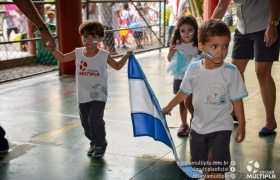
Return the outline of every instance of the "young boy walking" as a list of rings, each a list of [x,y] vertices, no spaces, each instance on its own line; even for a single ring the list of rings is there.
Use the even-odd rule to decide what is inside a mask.
[[[230,39],[230,31],[226,24],[220,20],[211,19],[203,23],[199,29],[198,34],[198,49],[205,54],[205,59],[191,63],[182,81],[180,90],[167,106],[162,109],[162,113],[171,115],[171,110],[178,104],[192,94],[193,98],[194,116],[191,126],[190,137],[190,145],[191,161],[192,167],[203,171],[204,179],[225,179],[225,172],[229,171],[229,167],[231,159],[230,154],[230,137],[233,130],[233,120],[231,114],[234,109],[239,122],[234,139],[237,143],[242,142],[245,137],[245,118],[242,98],[246,97],[248,94],[241,75],[236,66],[223,61],[227,56]]]
[[[107,71],[107,63],[114,69],[119,70],[124,66],[128,58],[132,53],[132,51],[128,51],[119,61],[115,61],[110,55],[110,53],[97,47],[98,43],[102,42],[104,35],[104,28],[102,24],[95,20],[87,20],[81,24],[79,28],[79,32],[83,43],[85,47],[80,47],[67,54],[63,54],[56,49],[49,49],[57,60],[61,62],[67,62],[75,59],[76,69],[76,84],[79,107],[81,122],[85,132],[85,136],[90,140],[90,147],[88,151],[88,155],[94,157],[101,157],[104,155],[107,145],[105,127],[105,123],[103,119],[104,111],[108,95],[107,90],[108,85],[107,80],[108,76]]]

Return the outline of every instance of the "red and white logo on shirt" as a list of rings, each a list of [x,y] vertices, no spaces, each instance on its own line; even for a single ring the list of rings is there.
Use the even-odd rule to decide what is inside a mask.
[[[84,76],[100,76],[99,72],[97,71],[99,70],[88,69],[88,65],[87,62],[83,61],[81,61],[80,64],[79,69],[80,67],[80,70],[79,75]]]

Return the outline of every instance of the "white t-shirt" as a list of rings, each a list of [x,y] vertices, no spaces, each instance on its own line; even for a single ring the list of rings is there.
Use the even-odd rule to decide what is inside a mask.
[[[182,43],[178,45],[176,45],[176,49],[182,51],[185,55],[186,56],[190,59],[193,57],[196,57],[199,53],[199,52],[198,48],[193,46],[193,42],[187,44],[183,43]],[[174,79],[183,79],[184,76],[182,75],[176,75],[175,74]]]
[[[131,18],[129,16],[129,14],[128,10],[123,9],[121,13],[121,16],[124,20],[125,19]]]
[[[234,2],[239,3],[238,7],[236,11],[236,15],[238,19],[236,27],[240,33],[245,34],[253,33],[256,32],[261,31],[266,29],[268,25],[270,16],[270,8],[271,0],[234,0]],[[278,17],[278,18],[272,20],[280,20],[280,13]]]
[[[76,59],[75,57],[76,73],[76,85],[78,102],[80,103],[84,103],[92,101],[101,101],[106,102],[108,93],[107,92],[108,86],[107,81],[108,77],[107,70],[107,64],[108,52],[104,50],[100,49],[99,50],[99,51],[95,56],[91,57],[87,57],[84,55],[84,51],[85,47],[80,47],[82,48],[76,48],[75,51]]]
[[[168,7],[172,8],[171,9],[171,12],[169,22],[169,26],[176,26],[177,24],[177,19],[174,18],[174,16],[179,15],[182,13],[183,9],[189,7],[188,2],[187,0],[180,0],[179,6],[177,9],[177,4],[176,6],[177,0],[170,0],[169,5],[168,3]],[[175,14],[172,13],[174,12]]]
[[[218,131],[227,130],[233,131],[233,120],[231,114],[233,110],[232,102],[243,98],[249,95],[248,94],[245,85],[240,73],[237,68],[237,67],[232,64],[225,62],[221,67],[214,69],[206,69],[202,64],[202,60],[191,63],[183,79],[180,89],[183,93],[192,94],[192,103],[194,107],[194,118],[192,122],[192,129],[200,134],[205,134]]]

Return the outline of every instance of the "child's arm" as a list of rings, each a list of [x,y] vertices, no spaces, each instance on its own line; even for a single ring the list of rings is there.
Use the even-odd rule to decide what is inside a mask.
[[[222,0],[224,1],[219,1],[218,4],[215,9],[212,15],[211,19],[222,19],[225,13],[228,8],[228,4],[229,5],[231,0]]]
[[[236,130],[235,139],[236,142],[238,143],[243,141],[245,137],[245,117],[244,110],[243,101],[244,100],[240,99],[238,100],[237,100],[233,102],[232,101],[234,111],[236,116],[237,116],[238,122],[238,126]]]
[[[63,63],[63,62],[67,62],[71,61],[75,59],[75,50],[69,53],[65,54],[63,54],[55,48],[55,49],[51,51],[52,55],[59,61]]]
[[[162,112],[163,116],[164,114],[171,115],[171,112],[174,107],[188,97],[188,96],[189,95],[184,93],[180,90],[175,96],[169,103],[168,105],[163,108],[162,107]]]
[[[170,46],[167,58],[169,62],[170,62],[173,56],[177,49],[176,48],[174,45],[170,45]]]
[[[125,55],[118,61],[115,61],[109,54],[108,57],[107,62],[110,66],[116,70],[120,70],[125,64],[128,58],[133,52],[134,51],[127,51]]]

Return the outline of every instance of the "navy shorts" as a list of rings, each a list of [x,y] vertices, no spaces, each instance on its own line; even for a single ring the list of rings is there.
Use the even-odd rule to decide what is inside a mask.
[[[253,33],[245,34],[241,34],[237,29],[235,30],[234,41],[232,56],[233,59],[255,59],[256,62],[267,62],[278,61],[279,57],[280,41],[280,26],[278,26],[278,38],[276,42],[270,47],[266,47],[265,45],[264,38],[265,30]]]
[[[142,39],[144,33],[141,31],[135,31],[133,37],[136,39]]]
[[[231,161],[230,150],[230,139],[232,131],[219,131],[206,134],[199,134],[192,129],[191,128],[190,135],[190,142],[191,166],[196,169],[198,169],[204,171],[215,172],[219,173],[223,172],[227,172],[230,170],[229,167]]]

